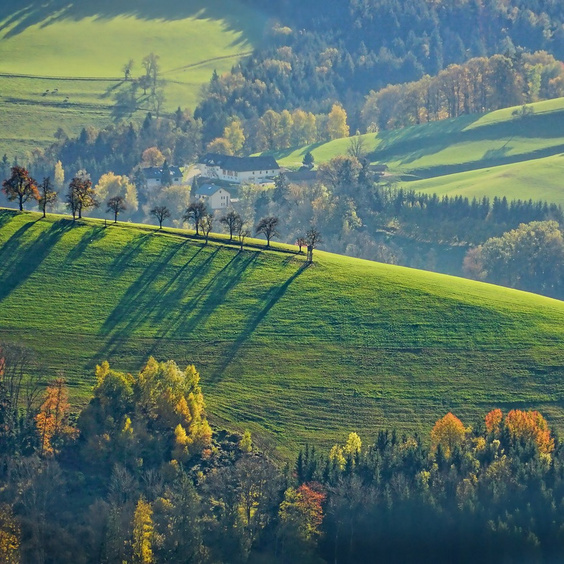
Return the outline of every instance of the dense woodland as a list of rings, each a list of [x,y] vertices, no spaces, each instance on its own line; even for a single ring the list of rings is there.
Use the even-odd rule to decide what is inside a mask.
[[[561,553],[564,524],[564,452],[561,444],[539,412],[494,409],[470,428],[449,412],[423,436],[407,436],[384,430],[369,439],[343,429],[343,442],[322,453],[306,446],[291,464],[276,463],[254,446],[250,434],[238,435],[211,429],[206,418],[199,376],[193,365],[181,370],[175,363],[150,359],[138,374],[119,373],[103,362],[97,369],[92,398],[80,413],[71,412],[64,378],[57,377],[44,387],[49,375],[42,372],[29,349],[4,343],[0,347],[0,561],[8,563],[45,563],[274,562],[489,562],[554,561]]]
[[[529,52],[544,50],[560,60],[564,59],[564,7],[554,0],[534,2],[491,0],[464,0],[457,3],[425,0],[352,0],[330,3],[310,2],[305,6],[292,0],[273,4],[259,0],[248,0],[252,4],[273,14],[280,22],[272,31],[271,46],[262,49],[235,67],[229,75],[213,79],[194,115],[203,119],[205,140],[220,136],[230,116],[237,114],[247,119],[258,118],[270,108],[278,112],[298,108],[316,113],[328,112],[334,102],[339,101],[347,111],[353,131],[366,129],[369,124],[359,117],[365,96],[371,91],[377,92],[388,85],[417,81],[426,75],[435,76],[451,64],[461,64],[472,58],[506,54],[519,67],[519,55],[523,49]]]

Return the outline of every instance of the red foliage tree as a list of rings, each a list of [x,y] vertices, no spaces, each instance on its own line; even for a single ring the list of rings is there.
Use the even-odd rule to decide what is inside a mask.
[[[19,210],[23,212],[23,207],[24,203],[31,199],[39,200],[40,196],[37,183],[30,175],[28,171],[23,167],[15,166],[11,168],[11,177],[3,181],[3,190],[9,201],[18,200]]]

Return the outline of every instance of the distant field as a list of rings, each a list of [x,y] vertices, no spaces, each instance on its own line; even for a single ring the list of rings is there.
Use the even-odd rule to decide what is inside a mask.
[[[564,98],[529,105],[535,113],[524,118],[512,114],[519,108],[511,108],[489,113],[483,116],[468,116],[391,131],[364,135],[366,156],[372,163],[387,164],[393,174],[414,181],[401,183],[406,188],[444,194],[462,194],[472,196],[506,196],[510,199],[544,199],[564,205],[564,186],[561,181],[564,171],[564,161],[561,157],[564,152]],[[318,164],[340,154],[346,154],[350,141],[344,138],[324,144],[276,153],[283,165],[294,168],[300,165],[306,152],[310,149]]]
[[[367,438],[393,423],[405,430],[427,432],[435,419],[450,410],[469,421],[492,407],[532,407],[540,409],[556,427],[564,431],[564,303],[539,296],[447,276],[317,252],[315,265],[307,268],[293,247],[278,246],[271,252],[257,245],[240,252],[223,238],[206,246],[182,232],[163,232],[122,224],[105,228],[101,221],[89,220],[77,225],[57,215],[42,221],[37,214],[0,211],[0,339],[23,341],[38,350],[54,376],[61,369],[71,384],[74,403],[85,402],[94,381],[94,365],[108,358],[115,368],[136,371],[149,355],[198,365],[210,414],[217,424],[251,431],[285,457],[307,441],[326,446],[355,429]]]
[[[0,113],[2,126],[11,120],[11,126],[0,131],[0,153],[6,152],[12,156],[52,140],[53,132],[61,125],[68,133],[76,133],[85,125],[103,125],[113,120],[110,109],[116,89],[122,88],[122,66],[130,59],[134,59],[133,77],[143,72],[140,60],[151,52],[159,54],[166,95],[166,109],[193,108],[197,102],[201,86],[208,82],[214,69],[221,73],[229,70],[238,58],[248,53],[262,40],[266,18],[235,0],[217,0],[211,3],[200,0],[163,0],[158,2],[139,0],[48,2],[41,4],[27,0],[16,0],[0,4]],[[44,91],[58,89],[58,93],[43,96]]]

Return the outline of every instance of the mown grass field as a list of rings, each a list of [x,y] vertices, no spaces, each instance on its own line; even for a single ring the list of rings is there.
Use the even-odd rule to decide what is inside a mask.
[[[159,54],[166,99],[165,110],[172,111],[178,107],[193,108],[198,102],[201,86],[209,81],[214,68],[220,73],[228,71],[238,59],[248,53],[262,41],[266,20],[263,15],[246,7],[236,0],[217,0],[211,3],[200,0],[164,0],[157,2],[146,0],[58,1],[42,3],[26,0],[0,3],[0,154],[23,155],[37,146],[45,146],[60,125],[69,134],[77,134],[84,125],[100,126],[111,122],[114,117],[111,111],[116,92],[128,85],[123,83],[122,67],[130,59],[134,59],[133,78],[143,73],[142,58],[152,52]],[[145,117],[142,103],[137,117]]]
[[[68,218],[0,210],[0,340],[22,341],[37,350],[53,375],[62,370],[71,384],[73,403],[86,402],[94,381],[94,366],[107,358],[116,369],[137,371],[149,355],[198,366],[210,414],[216,423],[239,429],[250,428],[256,437],[285,457],[306,441],[325,446],[341,440],[353,429],[368,438],[387,425],[427,434],[434,420],[450,410],[468,421],[492,408],[534,407],[540,409],[558,429],[564,429],[564,303],[539,296],[446,276],[318,252],[314,266],[305,267],[303,257],[286,245],[267,252],[256,242],[241,252],[223,237],[206,245],[183,231],[162,231],[123,224],[105,228],[101,220],[88,220],[74,226]]]
[[[511,199],[541,199],[564,204],[564,187],[560,180],[564,172],[564,98],[531,104],[533,113],[524,117],[513,114],[519,108],[510,108],[489,113],[482,116],[473,115],[396,130],[363,135],[366,157],[373,163],[389,165],[390,172],[410,181],[401,182],[402,187],[433,193],[474,196],[505,196]],[[325,162],[335,156],[346,153],[350,143],[350,139],[341,139],[324,144],[276,153],[280,163],[293,168],[299,166],[306,152],[310,149],[317,163]]]

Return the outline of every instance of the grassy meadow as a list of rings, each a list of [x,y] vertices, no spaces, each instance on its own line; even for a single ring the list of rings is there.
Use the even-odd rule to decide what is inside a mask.
[[[193,108],[197,103],[201,87],[208,82],[214,70],[226,73],[241,56],[249,53],[262,39],[267,18],[237,1],[217,0],[211,3],[200,0],[165,0],[154,2],[148,0],[54,1],[41,4],[30,0],[15,0],[0,4],[0,126],[0,154],[19,155],[52,141],[53,132],[60,126],[69,134],[77,134],[84,125],[104,126],[117,117],[112,112],[115,94],[128,85],[123,82],[122,66],[131,58],[136,62],[131,76],[136,77],[143,73],[141,59],[152,51],[160,57],[161,73],[165,89],[165,110],[172,111],[178,107]],[[138,117],[144,117],[146,110],[141,102]]]
[[[263,445],[274,448],[284,458],[306,441],[328,446],[354,429],[367,438],[390,424],[427,434],[434,420],[450,410],[464,419],[480,415],[494,406],[539,408],[557,428],[564,429],[564,302],[453,277],[317,252],[314,265],[307,267],[294,247],[277,245],[270,251],[253,239],[242,252],[222,235],[205,245],[190,232],[122,224],[105,226],[99,219],[73,224],[70,218],[4,210],[0,212],[0,340],[22,341],[36,350],[53,375],[62,370],[70,384],[74,405],[86,402],[93,384],[95,364],[107,359],[115,369],[137,371],[149,355],[198,366],[209,411],[215,423],[238,429],[249,428]]]
[[[520,108],[509,108],[482,115],[473,115],[391,131],[363,135],[365,156],[374,164],[387,164],[391,172],[404,188],[433,193],[483,197],[505,196],[509,199],[542,199],[564,205],[564,187],[560,180],[564,172],[564,98],[528,105],[534,112],[524,117],[514,114]],[[281,164],[292,168],[299,167],[307,150],[311,151],[317,163],[324,162],[338,155],[346,153],[350,143],[349,139],[339,139],[328,143],[275,153]]]

